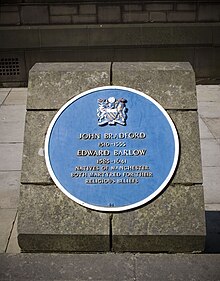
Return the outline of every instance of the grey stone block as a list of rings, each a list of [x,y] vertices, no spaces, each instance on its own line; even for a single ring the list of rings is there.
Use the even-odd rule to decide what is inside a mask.
[[[23,183],[51,183],[50,177],[46,167],[44,156],[44,143],[45,137],[49,124],[56,112],[50,111],[43,111],[41,112],[35,111],[31,112],[27,112],[26,119],[25,132],[24,145],[22,166],[21,181]]]
[[[23,183],[37,183],[39,182],[47,184],[51,184],[51,179],[47,170],[42,152],[43,151],[45,135],[50,122],[56,112],[52,111],[46,112],[42,111],[27,112],[23,158],[23,163],[21,181]],[[197,113],[192,111],[188,112],[178,112],[168,111],[176,126],[179,134],[181,150],[178,169],[173,180],[174,183],[201,183],[202,181],[201,162],[199,140],[199,134]]]
[[[161,4],[163,3],[157,4],[152,3],[150,4],[145,4],[145,9],[151,11],[165,11],[172,10],[173,8],[173,4]]]
[[[166,109],[197,109],[197,104],[195,90],[195,81],[193,69],[188,63],[152,63],[145,63],[141,62],[127,63],[113,63],[112,78],[113,85],[127,86],[143,92],[149,95],[156,100]]]
[[[61,25],[54,28],[54,26],[49,26],[49,28],[44,28],[39,30],[40,34],[41,42],[41,46],[42,48],[46,48],[51,47],[51,48],[62,47],[79,47],[88,46],[88,34],[87,27],[83,27],[72,26],[64,27]]]
[[[18,11],[18,6],[16,5],[5,6],[1,5],[1,12],[11,12]]]
[[[20,18],[19,13],[15,11],[16,12],[1,12],[0,20],[0,24],[3,25],[19,25],[20,23]]]
[[[205,224],[204,209],[203,188],[200,186],[193,185],[195,186],[173,185],[175,186],[170,186],[156,199],[149,204],[136,210],[113,215],[112,224],[112,247],[114,251],[126,251],[149,252],[183,252],[204,251],[205,234]]]
[[[77,12],[77,5],[55,5],[53,6],[54,5],[50,6],[50,14],[53,15],[59,16],[64,15],[69,15],[76,14]]]
[[[16,43],[16,49],[23,48],[34,48],[39,47],[40,42],[39,39],[39,31],[36,29],[32,29],[29,27],[21,27],[23,28],[13,26],[13,29],[7,29],[1,30],[0,48],[4,49],[13,48],[14,48]]]
[[[83,4],[85,5],[80,5],[79,8],[79,14],[88,14],[86,15],[96,14],[96,5],[92,4]]]
[[[157,23],[153,24],[155,25],[143,26],[141,37],[141,41],[143,45],[153,45],[151,46],[160,45],[185,45],[189,46],[200,44],[212,44],[212,32],[210,32],[210,27],[203,25],[200,26],[186,23],[181,25],[171,24],[164,25]]]
[[[168,22],[195,22],[196,18],[196,12],[186,11],[176,11],[172,12],[169,12],[167,15]]]
[[[164,12],[150,12],[150,21],[153,22],[166,22],[167,18],[166,17],[166,13]]]
[[[49,16],[48,7],[45,5],[41,5],[43,6],[38,5],[34,6],[21,6],[21,20],[23,24],[49,24]]]
[[[196,4],[194,3],[177,3],[176,5],[176,9],[178,10],[191,11],[195,11],[196,9]]]
[[[199,130],[198,117],[197,112],[191,111],[184,112],[178,111],[173,112],[168,110],[168,113],[172,119],[177,129],[178,135],[179,133],[180,147],[179,162],[177,170],[172,183],[183,183],[187,184],[198,183],[202,183],[202,169],[201,156],[200,145]]]
[[[98,22],[101,23],[119,23],[121,20],[121,10],[119,5],[113,5],[111,6],[99,6],[98,9]]]
[[[141,4],[126,4],[123,6],[124,10],[125,11],[129,12],[134,11],[141,11],[143,9],[143,5]]]
[[[89,252],[110,251],[109,231],[109,215],[104,213],[89,210],[79,205],[71,200],[56,187],[52,185],[48,186],[34,185],[21,185],[18,223],[18,240],[21,250],[31,252],[44,251],[63,252],[61,251],[71,252],[80,251]]]
[[[220,4],[206,3],[201,3],[199,4],[198,15],[198,20],[201,21],[213,21],[218,22],[220,19]]]
[[[50,16],[50,22],[52,23],[61,24],[59,23],[70,24],[71,22],[71,17],[70,15],[67,15],[63,16]]]
[[[89,37],[88,44],[91,46],[117,46],[117,47],[122,45],[124,46],[133,45],[137,45],[142,44],[141,38],[142,36],[142,32],[144,33],[140,26],[129,26],[129,33],[127,29],[125,32],[125,25],[118,25],[116,30],[113,26],[109,25],[102,25],[104,26],[99,26],[99,28],[90,28],[88,31]]]
[[[46,63],[42,64],[38,63],[30,70],[29,79],[29,92],[27,104],[27,109],[59,109],[66,101],[74,96],[92,88],[103,86],[110,85],[110,63]]]
[[[97,18],[96,15],[73,15],[72,18],[73,23],[95,23],[97,22]]]
[[[130,13],[132,12],[124,13],[123,16],[123,22],[129,23],[136,22],[142,22],[144,23],[149,21],[149,16],[148,12],[144,12],[140,11],[141,12],[137,11],[139,12],[134,12]]]

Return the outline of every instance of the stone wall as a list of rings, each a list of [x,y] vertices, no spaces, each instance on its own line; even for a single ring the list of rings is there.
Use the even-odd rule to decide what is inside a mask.
[[[0,86],[16,86],[27,85],[28,72],[33,65],[38,62],[64,62],[103,61],[107,62],[118,61],[177,61],[190,62],[195,70],[197,83],[220,83],[220,1],[164,1],[130,1],[126,0],[102,1],[95,1],[85,0],[81,1],[51,0],[46,1],[14,0],[8,1],[2,0],[0,6]]]
[[[61,3],[64,1],[51,1],[54,3],[39,3],[40,1],[35,1],[36,3],[25,1],[16,1],[20,3],[9,4],[4,0],[0,7],[0,25],[11,25],[64,24],[91,24],[114,23],[135,23],[158,22],[162,22],[166,23],[173,22],[220,22],[220,3],[217,1],[110,1],[93,1],[92,3],[88,3],[88,1],[78,1],[72,4],[66,3]]]

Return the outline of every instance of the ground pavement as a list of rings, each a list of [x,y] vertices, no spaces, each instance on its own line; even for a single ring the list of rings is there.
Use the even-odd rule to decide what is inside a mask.
[[[8,253],[15,254],[21,252],[17,243],[16,223],[19,194],[19,187],[21,168],[23,143],[26,101],[27,95],[27,88],[2,88],[0,91],[0,253]],[[209,259],[208,253],[220,253],[220,85],[197,85],[197,91],[199,115],[200,134],[202,158],[202,162],[204,189],[207,229],[206,255],[201,255],[199,258],[202,266],[202,258],[212,266],[216,265]],[[149,264],[155,264],[154,256],[144,255],[139,256],[137,255],[117,255],[111,254],[106,256],[107,259],[122,260],[128,260],[128,264],[132,260],[130,267],[131,271],[141,265],[142,259],[145,257]],[[4,263],[11,256],[10,262],[15,271],[19,272],[18,261],[21,257],[20,255],[5,255]],[[192,262],[185,257],[179,262],[186,267],[192,266]],[[35,264],[46,259],[46,255],[35,255]],[[220,269],[219,272],[219,279],[212,277],[205,279],[206,275],[201,275],[199,280],[220,280]],[[61,256],[53,255],[51,258],[54,265],[58,262]],[[123,277],[124,280],[138,280],[137,276],[132,275],[133,279]],[[22,256],[24,264],[27,264],[28,255]],[[91,255],[86,255],[85,258],[90,259],[93,257],[94,264],[96,258]],[[220,268],[220,256],[216,254],[215,259],[218,259]],[[168,274],[167,280],[174,280],[172,276]],[[68,275],[64,277],[69,280],[78,280],[76,279],[70,279]],[[31,280],[31,277],[27,275],[25,280]],[[175,261],[178,269],[178,259],[174,258]],[[4,279],[6,280],[22,280],[22,278],[18,279],[14,279]],[[96,280],[115,280],[106,278]],[[156,265],[160,259],[160,254],[156,262]],[[41,280],[40,277],[35,279],[32,280]],[[82,262],[78,260],[79,263],[82,267]],[[2,275],[0,271],[0,281]],[[54,276],[49,280],[54,280]],[[172,256],[167,259],[173,259]],[[162,263],[157,264],[160,267]],[[28,273],[29,268],[25,271]],[[148,274],[150,278],[150,270]],[[67,254],[66,259],[69,259]],[[201,268],[202,272],[205,269]],[[184,266],[181,270],[184,270]],[[57,276],[57,280],[60,280]]]

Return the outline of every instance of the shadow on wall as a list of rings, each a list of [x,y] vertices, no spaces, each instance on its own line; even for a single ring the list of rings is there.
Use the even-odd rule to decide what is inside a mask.
[[[220,211],[207,211],[205,212],[206,220],[206,229],[207,233],[206,240],[205,252],[208,253],[220,253]]]

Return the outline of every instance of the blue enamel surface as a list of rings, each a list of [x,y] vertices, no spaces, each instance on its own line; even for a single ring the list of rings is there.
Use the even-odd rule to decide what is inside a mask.
[[[133,204],[145,199],[157,190],[166,179],[173,164],[175,151],[175,142],[172,129],[167,119],[159,108],[154,103],[142,96],[127,90],[117,89],[106,89],[104,90],[99,90],[81,97],[66,107],[57,119],[51,131],[48,147],[49,160],[54,174],[61,185],[71,195],[88,204],[97,206],[106,207],[112,206],[117,207],[121,207]],[[104,165],[109,167],[109,173],[112,166],[117,166],[146,165],[150,167],[149,172],[153,172],[153,177],[138,177],[139,184],[85,184],[85,180],[89,177],[72,178],[70,173],[75,172],[75,166],[99,166],[101,171],[103,165],[97,165],[96,160],[106,158],[113,162],[116,158],[128,160],[126,165],[114,164]],[[117,124],[113,125],[98,126],[97,121],[98,98],[107,99],[112,96],[117,99],[122,98],[126,99],[127,117],[125,126]],[[144,132],[147,138],[141,139],[119,139],[109,140],[105,139],[97,140],[80,140],[79,135],[83,133],[95,133],[103,135],[106,133],[118,134],[128,132]],[[117,157],[112,155],[114,149],[119,150],[147,149],[146,156],[119,156]],[[94,156],[81,157],[77,156],[77,150],[110,150],[112,156]],[[112,143],[122,141],[126,142],[126,147],[98,147],[98,143],[103,142],[108,142]],[[113,180],[129,178],[130,177],[111,177]],[[119,171],[122,173],[127,171]]]

